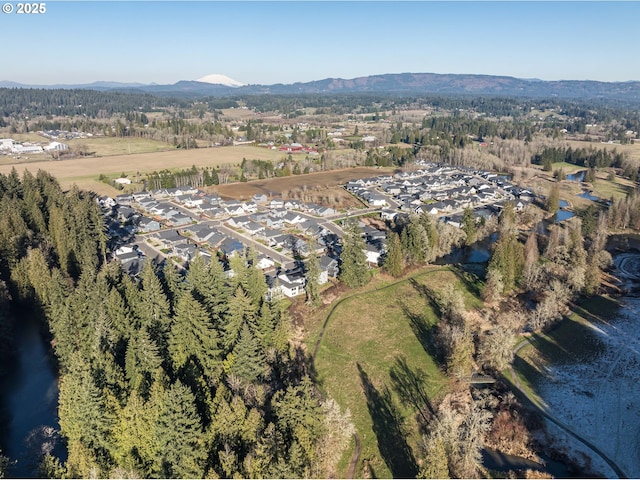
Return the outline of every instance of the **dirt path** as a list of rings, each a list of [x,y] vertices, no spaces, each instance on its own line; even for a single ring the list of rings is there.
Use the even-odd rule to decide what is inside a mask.
[[[351,479],[355,478],[356,470],[358,463],[361,451],[361,443],[359,435],[356,433],[354,433],[355,446],[349,465],[347,472],[346,478]]]

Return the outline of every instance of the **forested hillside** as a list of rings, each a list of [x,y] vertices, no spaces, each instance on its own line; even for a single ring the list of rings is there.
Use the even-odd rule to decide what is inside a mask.
[[[280,303],[265,300],[266,286],[262,272],[248,266],[248,258],[240,257],[232,264],[236,275],[227,279],[219,262],[193,261],[185,278],[171,266],[159,271],[147,262],[139,282],[122,273],[118,263],[106,263],[106,241],[100,210],[92,195],[76,190],[64,193],[54,179],[40,170],[35,177],[26,172],[22,179],[14,172],[0,179],[0,301],[9,306],[3,312],[35,305],[51,334],[51,342],[60,366],[59,421],[69,451],[66,463],[47,455],[42,460],[41,475],[57,477],[117,476],[152,477],[324,477],[330,475],[352,432],[348,416],[341,414],[335,403],[321,399],[308,377],[298,351],[291,346],[289,318]],[[12,323],[18,319],[5,314],[0,317],[1,353],[7,353]]]

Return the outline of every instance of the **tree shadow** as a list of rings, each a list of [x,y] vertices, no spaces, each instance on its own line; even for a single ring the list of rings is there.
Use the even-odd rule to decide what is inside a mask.
[[[419,282],[414,278],[410,278],[409,282],[414,289],[424,298],[428,301],[429,305],[434,311],[438,317],[444,316],[443,315],[442,307],[436,295],[436,294],[427,287]]]
[[[421,369],[412,370],[408,364],[404,356],[396,356],[394,363],[389,372],[393,387],[400,397],[402,401],[411,405],[417,410],[422,420],[423,426],[427,425],[435,413],[424,387],[429,379],[429,375]]]
[[[464,285],[467,291],[474,295],[476,298],[480,298],[482,290],[480,279],[484,278],[484,270],[480,272],[476,269],[472,268],[468,269],[464,268],[453,268],[452,271],[456,276]],[[483,273],[482,277],[480,273]]]
[[[415,478],[418,471],[416,461],[406,439],[406,434],[402,425],[403,421],[398,413],[398,409],[393,403],[389,389],[385,387],[382,392],[377,390],[360,364],[356,363],[360,376],[363,390],[367,399],[367,405],[373,424],[373,429],[377,439],[378,448],[382,457],[394,478]]]
[[[440,364],[443,364],[443,360],[434,341],[435,329],[436,325],[430,323],[427,319],[425,315],[415,313],[404,303],[399,298],[398,304],[409,321],[411,329],[426,353],[434,359]],[[415,281],[414,279],[410,279],[411,284],[419,294],[425,298],[438,317],[442,316],[441,308],[434,294],[429,289]]]
[[[399,300],[399,304],[404,314],[408,319],[412,330],[414,334],[427,354],[433,358],[439,363],[442,363],[437,347],[434,341],[435,325],[431,325],[424,316],[413,312],[403,303]]]

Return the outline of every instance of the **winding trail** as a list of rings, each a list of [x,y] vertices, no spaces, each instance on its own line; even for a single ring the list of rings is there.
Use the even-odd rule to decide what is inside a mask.
[[[586,446],[603,459],[621,479],[629,478],[619,466],[605,453],[592,443],[573,430],[570,426],[566,424],[551,414],[547,408],[539,403],[538,400],[529,395],[521,385],[519,376],[516,373],[512,363],[510,367],[511,375],[513,379],[513,386],[519,393],[523,397],[528,401],[528,403],[544,417],[565,431],[580,442]],[[523,347],[530,345],[528,338],[519,343],[514,350],[514,358]]]

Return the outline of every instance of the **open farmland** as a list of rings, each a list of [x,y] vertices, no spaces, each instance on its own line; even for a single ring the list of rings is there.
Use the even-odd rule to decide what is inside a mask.
[[[327,171],[301,175],[296,175],[222,185],[214,187],[218,194],[225,198],[231,198],[241,200],[245,200],[258,193],[262,193],[272,196],[280,196],[286,199],[294,198],[329,205],[335,204],[339,206],[361,206],[362,204],[340,186],[351,179],[366,178],[392,171],[368,167],[353,168]]]
[[[187,150],[175,150],[159,152],[109,156],[100,158],[88,157],[69,159],[58,161],[51,160],[26,163],[18,162],[0,165],[0,173],[8,174],[14,166],[20,174],[25,168],[34,174],[41,169],[53,174],[64,187],[69,187],[74,184],[86,189],[98,191],[108,187],[110,194],[115,194],[116,190],[104,184],[97,179],[100,174],[108,176],[118,175],[123,172],[130,176],[139,172],[143,174],[166,169],[179,169],[190,168],[193,164],[198,167],[207,166],[218,166],[232,164],[239,164],[243,158],[273,161],[282,159],[282,152],[249,146],[234,146]]]
[[[605,149],[612,152],[614,149],[619,152],[627,153],[630,159],[640,162],[640,143],[628,144],[624,145],[620,144],[612,144],[596,142],[588,142],[571,140],[566,143],[574,149],[583,148],[587,149],[591,148],[598,149]]]
[[[68,144],[72,150],[83,150],[96,157],[145,153],[171,150],[175,152],[175,147],[165,142],[142,138],[134,137],[119,138],[111,137],[90,137],[69,140],[64,142]]]

